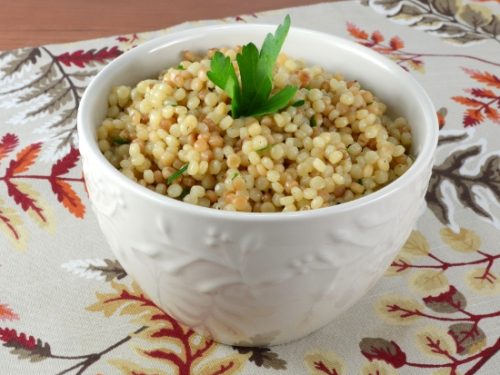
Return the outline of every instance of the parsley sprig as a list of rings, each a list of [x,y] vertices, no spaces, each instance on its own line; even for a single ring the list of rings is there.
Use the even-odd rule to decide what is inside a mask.
[[[246,44],[236,58],[240,73],[241,86],[230,58],[217,51],[211,59],[211,69],[207,74],[209,79],[217,86],[224,90],[231,99],[231,110],[233,119],[242,116],[259,116],[275,112],[287,106],[297,91],[297,87],[288,85],[275,94],[271,96],[272,86],[272,75],[275,64],[290,27],[290,18],[287,14],[283,23],[279,25],[274,34],[269,33],[266,37],[261,48],[260,52],[253,43]]]

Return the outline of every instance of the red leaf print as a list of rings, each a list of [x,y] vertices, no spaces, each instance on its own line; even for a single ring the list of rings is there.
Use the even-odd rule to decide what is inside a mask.
[[[475,89],[464,90],[470,93],[474,96],[484,98],[495,98],[497,97],[493,91],[488,89],[481,89],[473,88]]]
[[[19,335],[15,329],[4,328],[0,328],[0,341],[3,341],[5,346],[15,347],[19,347],[30,350],[34,349],[36,346],[36,339],[32,336],[28,336],[24,333],[19,333]]]
[[[36,339],[32,336],[28,336],[24,333],[19,333],[14,329],[0,328],[0,341],[3,341],[5,347],[13,348],[12,354],[16,354],[21,359],[25,359],[29,358],[31,362],[34,362],[49,358],[51,355],[51,349],[49,343],[43,343],[40,339]]]
[[[118,42],[131,44],[133,42],[139,39],[138,35],[135,33],[130,36],[120,36],[116,37],[116,39]]]
[[[371,39],[377,44],[385,40],[382,34],[378,30],[374,32],[373,32],[371,36]]]
[[[71,169],[75,167],[79,159],[79,151],[72,147],[69,153],[62,158],[53,165],[51,172],[51,176],[59,176],[67,173]]]
[[[2,138],[0,142],[0,160],[4,158],[10,152],[17,147],[18,143],[18,137],[14,134],[10,133],[6,133]]]
[[[481,114],[481,109],[468,109],[465,113],[463,121],[465,127],[474,126],[478,125],[480,123],[484,120],[484,117],[482,113]]]
[[[500,122],[500,114],[496,109],[489,107],[491,106],[486,106],[485,109],[485,113],[488,118],[494,122]]]
[[[453,100],[460,104],[471,107],[478,107],[483,105],[483,103],[475,99],[461,96],[456,96],[452,97]]]
[[[73,64],[78,67],[82,68],[89,64],[93,62],[103,63],[107,60],[113,59],[117,57],[123,53],[119,50],[117,46],[110,47],[112,48],[105,47],[97,51],[93,49],[86,51],[82,50],[78,50],[74,52],[70,53],[66,52],[62,54],[57,56],[57,60],[63,64],[69,67]]]
[[[391,365],[395,368],[400,368],[406,364],[406,355],[401,349],[394,341],[390,341],[380,338],[363,338],[359,345],[362,353],[367,359],[371,361],[376,360],[381,360]]]
[[[37,143],[29,145],[22,150],[16,155],[16,159],[11,161],[5,175],[10,176],[15,175],[25,171],[29,169],[29,168],[34,162],[37,158],[41,148],[41,143]]]
[[[56,179],[51,179],[50,181],[53,192],[56,194],[58,201],[62,203],[65,208],[77,218],[83,218],[85,213],[85,208],[79,196],[75,192],[72,188],[70,184],[62,180]]]
[[[482,329],[476,324],[468,322],[464,322],[462,323],[457,323],[450,326],[448,330],[448,334],[452,337],[455,342],[457,349],[457,353],[461,355],[469,354],[473,354],[479,347],[483,346],[486,340],[486,336]]]
[[[47,218],[46,218],[42,208],[38,206],[37,202],[28,194],[20,190],[17,185],[16,185],[10,181],[6,182],[8,195],[13,198],[16,204],[20,205],[22,209],[26,212],[32,209],[34,213],[43,223],[47,222]]]
[[[0,305],[0,321],[3,320],[15,320],[19,319],[18,315],[11,310],[7,305],[1,304]]]
[[[404,42],[398,37],[394,37],[390,39],[390,45],[393,50],[398,50],[403,48],[404,46]]]
[[[4,224],[14,237],[16,241],[20,239],[20,235],[17,230],[14,223],[11,220],[4,212],[0,210],[0,221],[4,223]]]
[[[465,308],[467,303],[465,298],[463,294],[458,291],[454,286],[450,286],[448,291],[442,293],[436,296],[430,296],[423,298],[423,301],[427,307],[434,311],[444,313],[452,313],[457,312]]]
[[[153,358],[169,361],[175,365],[179,368],[181,368],[185,367],[184,363],[182,361],[178,356],[178,355],[172,352],[167,352],[163,350],[157,349],[156,350],[146,351],[143,353]]]
[[[347,29],[350,34],[354,37],[358,39],[368,39],[368,33],[363,30],[359,28],[355,25],[349,22],[347,22]]]
[[[479,82],[484,83],[489,86],[494,86],[492,87],[500,88],[500,78],[493,74],[488,72],[480,72],[472,69],[464,68],[464,71],[472,78]]]
[[[389,42],[384,42],[385,38],[380,31],[376,30],[368,37],[368,33],[351,23],[347,23],[347,29],[350,34],[356,38],[358,43],[366,47],[370,48],[379,53],[386,55],[402,68],[407,71],[414,70],[424,74],[425,69],[423,60],[418,59],[427,55],[403,51],[404,43],[399,37],[395,36],[391,38]]]

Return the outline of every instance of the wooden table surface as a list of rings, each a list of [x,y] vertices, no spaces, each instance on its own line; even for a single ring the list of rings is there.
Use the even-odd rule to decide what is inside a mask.
[[[110,35],[152,30],[168,27],[185,21],[203,19],[217,18],[295,6],[319,3],[322,0],[254,0],[250,1],[230,0],[128,0],[2,0],[0,15],[0,50],[51,43],[67,42]]]

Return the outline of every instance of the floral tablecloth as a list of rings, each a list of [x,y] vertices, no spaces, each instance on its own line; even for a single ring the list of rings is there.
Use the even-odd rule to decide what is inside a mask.
[[[497,1],[419,0],[373,0],[361,2],[336,2],[235,17],[229,19],[187,23],[161,31],[0,52],[0,355],[0,375],[52,374],[204,375],[231,374],[391,375],[396,374],[500,374],[500,5]],[[228,347],[199,336],[156,307],[113,258],[88,204],[81,168],[74,122],[80,98],[88,82],[104,65],[127,50],[158,35],[203,24],[230,22],[279,23],[288,12],[295,25],[332,33],[362,44],[391,58],[423,85],[434,101],[442,130],[433,175],[427,195],[428,209],[382,280],[357,304],[325,328],[296,343],[268,348]]]

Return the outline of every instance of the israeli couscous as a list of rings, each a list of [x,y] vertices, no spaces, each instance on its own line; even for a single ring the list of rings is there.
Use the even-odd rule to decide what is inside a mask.
[[[272,77],[273,92],[292,84],[297,90],[287,106],[275,113],[259,116],[232,118],[230,99],[225,91],[215,85],[207,76],[216,50],[210,50],[204,57],[186,51],[180,63],[161,72],[158,79],[149,79],[139,82],[135,87],[121,86],[113,88],[109,96],[107,117],[97,130],[99,148],[108,160],[127,177],[160,194],[189,203],[222,210],[256,212],[283,212],[321,208],[350,201],[375,191],[401,176],[412,164],[410,153],[412,138],[410,126],[404,118],[394,118],[386,114],[387,106],[354,80],[345,80],[342,74],[326,72],[321,66],[312,66],[281,53],[277,58]],[[223,48],[218,51],[230,59],[238,75],[237,55],[242,48]]]

